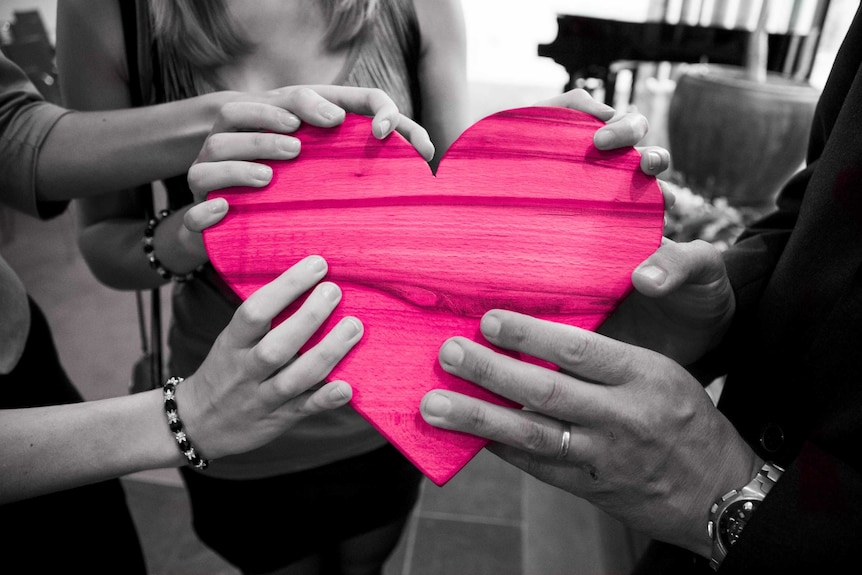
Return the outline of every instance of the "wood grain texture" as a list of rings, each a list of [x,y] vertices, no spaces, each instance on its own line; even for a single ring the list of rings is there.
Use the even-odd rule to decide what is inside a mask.
[[[632,148],[603,153],[592,146],[592,136],[601,123],[591,116],[563,108],[533,107],[499,112],[473,125],[453,144],[441,162],[436,177],[411,146],[396,133],[381,142],[372,137],[369,118],[352,115],[337,129],[301,128],[302,153],[295,161],[271,162],[275,178],[265,190],[235,188],[212,195],[226,197],[230,205],[226,219],[203,234],[214,267],[243,299],[304,256],[320,253],[329,263],[328,279],[341,286],[344,298],[324,330],[346,315],[357,315],[365,325],[365,337],[331,375],[349,381],[355,389],[351,404],[438,486],[445,484],[487,443],[483,439],[428,426],[419,414],[420,399],[431,389],[450,389],[507,405],[511,404],[470,383],[442,372],[437,360],[438,348],[449,336],[462,335],[489,345],[479,333],[479,320],[488,309],[505,308],[593,330],[614,310],[620,300],[631,291],[630,272],[661,244],[664,201],[656,180],[641,173],[638,152]]]

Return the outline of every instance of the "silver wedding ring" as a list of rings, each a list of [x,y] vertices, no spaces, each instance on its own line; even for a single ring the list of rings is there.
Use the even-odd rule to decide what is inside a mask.
[[[560,460],[564,459],[567,455],[569,450],[571,434],[569,425],[565,425],[563,430],[560,447],[556,459]]]

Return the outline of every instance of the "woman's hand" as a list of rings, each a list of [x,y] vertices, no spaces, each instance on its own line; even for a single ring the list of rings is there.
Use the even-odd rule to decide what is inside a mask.
[[[594,136],[594,145],[601,150],[608,150],[637,145],[647,134],[649,127],[646,117],[638,113],[617,113],[612,107],[597,101],[584,89],[573,89],[555,97],[539,102],[535,105],[564,107],[588,113],[605,122],[606,125],[598,129]],[[636,147],[641,154],[640,167],[645,174],[655,176],[666,170],[670,162],[670,155],[666,149],[656,146]],[[672,191],[664,186],[658,181],[663,193],[666,209],[671,209],[675,200]]]
[[[322,85],[289,87],[265,93],[259,101],[243,100],[226,104],[222,109],[196,160],[189,170],[188,182],[197,203],[204,201],[209,192],[227,187],[240,186],[259,188],[266,186],[272,178],[271,168],[254,160],[291,160],[300,153],[300,141],[291,135],[304,122],[321,127],[333,127],[343,123],[346,111],[372,117],[372,133],[381,140],[396,130],[406,138],[427,162],[434,156],[434,147],[426,131],[414,121],[400,114],[394,102],[382,91],[377,89]],[[215,200],[192,208],[185,215],[186,230],[181,231],[180,243],[203,258],[207,256],[199,233],[221,220],[227,209],[225,200]]]
[[[334,367],[361,338],[364,327],[355,317],[345,317],[314,346],[296,355],[329,316],[340,300],[342,291],[334,284],[325,282],[314,287],[326,274],[327,264],[320,256],[311,256],[300,261],[275,280],[256,291],[239,307],[230,323],[220,335],[200,368],[177,388],[178,404],[189,435],[206,458],[214,458],[243,452],[269,442],[307,416],[344,405],[350,400],[353,391],[345,381],[333,381],[318,387]],[[270,327],[274,319],[289,305],[314,288],[296,312],[275,327]]]
[[[526,406],[523,410],[507,408],[446,390],[432,390],[422,399],[421,412],[428,424],[481,436],[500,443],[489,446],[494,453],[540,479],[586,499],[629,526],[648,535],[708,556],[711,547],[706,528],[709,508],[717,497],[750,481],[762,464],[726,418],[717,410],[700,384],[680,365],[659,354],[588,331],[496,309],[481,319],[482,334],[494,345],[548,361],[561,367],[556,371],[503,354],[461,337],[445,342],[439,354],[442,369]]]

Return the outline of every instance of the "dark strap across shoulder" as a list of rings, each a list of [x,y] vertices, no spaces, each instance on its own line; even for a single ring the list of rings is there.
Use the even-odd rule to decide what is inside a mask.
[[[152,39],[147,0],[119,0],[126,55],[126,60],[131,90],[132,105],[136,107],[154,103],[153,98],[153,53],[151,49]]]

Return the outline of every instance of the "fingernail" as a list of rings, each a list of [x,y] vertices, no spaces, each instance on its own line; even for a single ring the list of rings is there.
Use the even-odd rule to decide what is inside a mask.
[[[278,145],[280,150],[292,154],[298,154],[300,150],[300,141],[294,137],[286,136],[278,138]]]
[[[610,147],[613,143],[614,138],[613,134],[608,131],[598,130],[594,136],[594,145],[598,148],[602,149]]]
[[[360,326],[356,320],[352,318],[346,318],[341,321],[338,327],[341,336],[345,339],[349,340],[356,336],[360,331]]]
[[[228,202],[223,198],[216,198],[209,202],[209,212],[213,214],[217,214],[226,212],[228,208]]]
[[[344,391],[344,384],[339,383],[331,389],[328,395],[331,400],[340,402],[348,399],[351,397]]]
[[[379,133],[380,131],[379,137],[382,138],[386,136],[390,133],[391,127],[391,122],[388,120],[382,120],[379,125]]]
[[[496,338],[499,334],[501,330],[501,323],[499,319],[491,315],[487,315],[482,318],[480,326],[483,334],[488,338]]]
[[[464,357],[464,353],[462,347],[457,343],[451,341],[446,343],[445,343],[440,352],[440,360],[445,363],[451,366],[456,366],[460,365]]]
[[[327,119],[331,120],[339,118],[343,114],[343,110],[337,106],[328,102],[324,102],[319,105],[318,109],[319,113]]]
[[[341,296],[341,291],[335,284],[327,283],[322,286],[322,293],[328,300],[332,302],[338,302]]]
[[[424,410],[427,415],[438,417],[443,417],[447,415],[451,408],[451,401],[445,396],[441,394],[432,392],[425,397],[424,404]]]
[[[321,273],[327,270],[327,264],[323,257],[316,256],[310,256],[307,260],[307,265],[310,270],[315,273]]]
[[[256,164],[253,169],[252,176],[257,180],[266,183],[270,182],[272,178],[273,173],[271,167],[264,165],[260,164]]]
[[[661,157],[659,153],[654,151],[647,152],[647,159],[648,167],[651,171],[659,169],[661,165]]]
[[[299,127],[301,123],[300,119],[296,116],[285,111],[282,111],[279,116],[280,123],[285,131],[294,131]]]
[[[659,267],[652,265],[648,265],[637,269],[637,273],[645,277],[653,282],[657,285],[663,284],[667,277],[667,272]]]

